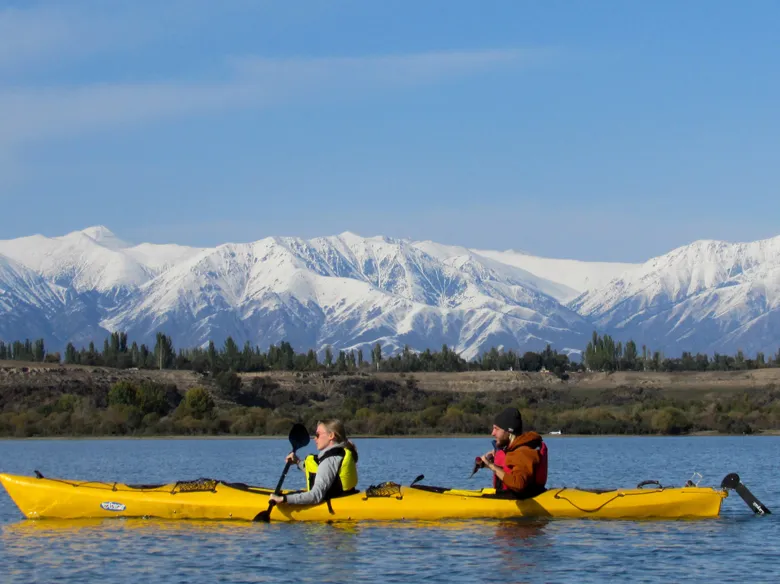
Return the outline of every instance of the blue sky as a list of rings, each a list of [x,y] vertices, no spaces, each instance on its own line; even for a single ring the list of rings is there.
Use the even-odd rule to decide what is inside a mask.
[[[396,1],[263,2],[259,0],[122,2],[72,0],[68,2],[0,2],[0,239],[40,233],[52,236],[102,223],[126,240],[201,245],[257,240],[270,235],[319,236],[349,231],[494,249],[517,249],[544,256],[616,261],[641,261],[697,239],[752,240],[780,235],[780,148],[779,3],[771,1],[731,2]]]

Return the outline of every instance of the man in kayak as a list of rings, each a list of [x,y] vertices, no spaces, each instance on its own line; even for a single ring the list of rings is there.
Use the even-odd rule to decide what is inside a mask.
[[[496,416],[491,434],[495,439],[495,450],[487,453],[481,457],[482,463],[494,473],[493,482],[497,492],[506,491],[510,492],[515,496],[523,498],[536,496],[544,491],[547,478],[547,448],[539,434],[535,432],[522,433],[522,420],[520,412],[515,408],[507,408]]]
[[[354,492],[358,479],[357,468],[358,454],[355,445],[347,438],[344,426],[339,420],[332,419],[318,422],[315,434],[315,444],[318,450],[318,455],[309,455],[303,462],[292,452],[285,459],[294,463],[306,473],[307,492],[287,495],[270,494],[270,500],[291,505],[315,505],[325,500]]]

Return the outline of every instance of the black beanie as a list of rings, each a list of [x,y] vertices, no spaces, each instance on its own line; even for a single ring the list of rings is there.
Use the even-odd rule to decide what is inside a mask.
[[[522,419],[519,410],[515,408],[507,408],[497,415],[493,423],[500,428],[512,434],[518,435],[522,433]]]

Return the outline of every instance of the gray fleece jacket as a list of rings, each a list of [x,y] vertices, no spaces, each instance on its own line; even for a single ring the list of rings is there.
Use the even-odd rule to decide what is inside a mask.
[[[314,483],[310,491],[302,493],[287,495],[287,503],[293,505],[316,505],[323,501],[327,492],[336,479],[338,480],[339,469],[343,460],[343,456],[332,456],[325,459],[319,464]],[[321,456],[333,448],[347,448],[343,442],[327,447],[318,453]],[[304,471],[304,464],[301,460],[298,465]]]

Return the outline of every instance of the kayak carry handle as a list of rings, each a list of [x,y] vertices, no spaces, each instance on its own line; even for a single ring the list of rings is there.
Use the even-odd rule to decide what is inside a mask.
[[[639,489],[643,488],[645,486],[650,485],[652,484],[657,485],[658,488],[662,489],[664,488],[659,481],[655,480],[646,480],[639,483],[636,488]]]
[[[43,474],[38,470],[36,470],[38,469],[34,470],[34,475],[35,473],[36,478],[41,479],[45,478]]]

